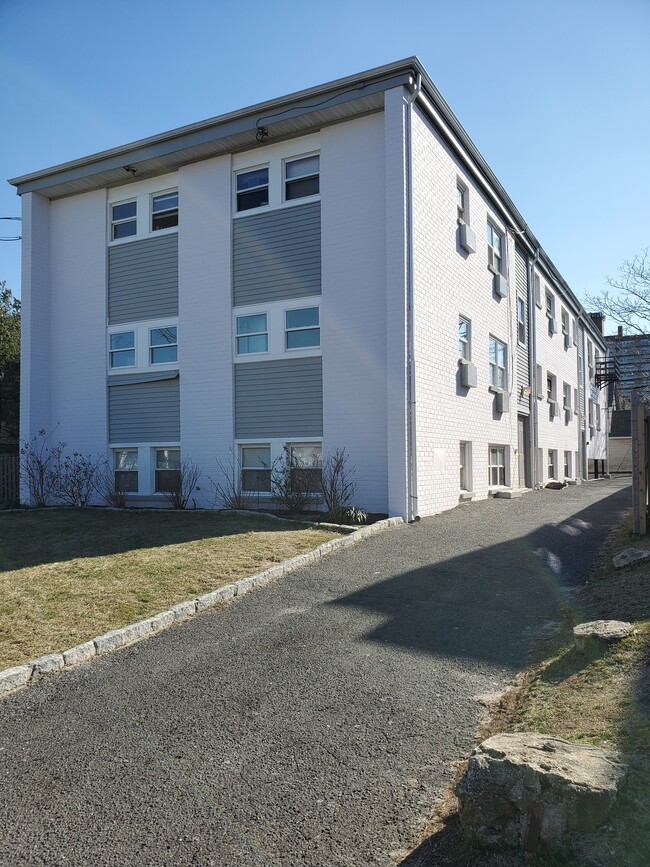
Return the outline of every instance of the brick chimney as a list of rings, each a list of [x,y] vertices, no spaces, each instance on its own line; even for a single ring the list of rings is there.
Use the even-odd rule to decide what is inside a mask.
[[[623,326],[619,325],[618,328],[618,337],[622,337],[623,335]]]
[[[591,313],[589,314],[596,327],[601,334],[603,334],[603,328],[605,316],[602,312],[597,312],[595,313]]]

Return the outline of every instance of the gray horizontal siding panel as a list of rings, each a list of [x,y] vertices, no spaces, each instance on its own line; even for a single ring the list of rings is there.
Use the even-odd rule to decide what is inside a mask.
[[[526,306],[525,333],[525,345],[517,344],[517,370],[518,392],[517,400],[518,404],[518,411],[523,414],[530,414],[530,398],[522,394],[522,388],[530,387],[529,346],[529,324],[530,312],[528,308],[528,272],[526,255],[517,247],[515,253],[515,276],[517,296],[523,298]]]
[[[322,360],[319,356],[296,359],[235,364],[235,422],[236,436],[240,438],[298,438],[321,437],[323,429]]]
[[[320,202],[312,203],[233,220],[233,302],[235,306],[266,303],[270,301],[298,298],[321,294],[321,235]]]
[[[110,324],[178,315],[178,234],[171,234],[144,239],[109,248],[108,310]]]
[[[180,395],[179,378],[174,378],[134,384],[116,385],[109,388],[109,439],[111,443],[166,442],[176,442],[180,440]]]

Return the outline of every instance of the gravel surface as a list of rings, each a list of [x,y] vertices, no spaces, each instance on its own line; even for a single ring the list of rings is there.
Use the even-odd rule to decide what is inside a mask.
[[[592,559],[630,499],[629,480],[604,480],[558,491],[537,491],[517,500],[495,500],[467,505],[410,526],[397,527],[290,575],[220,610],[210,611],[139,644],[75,669],[46,679],[0,702],[0,865],[168,865],[364,867],[389,864],[415,842],[434,801],[449,785],[455,761],[470,752],[480,710],[474,696],[501,689],[525,663],[534,629],[557,616],[557,601],[586,579]]]

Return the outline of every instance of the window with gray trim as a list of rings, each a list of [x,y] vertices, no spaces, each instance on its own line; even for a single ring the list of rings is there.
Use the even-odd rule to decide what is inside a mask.
[[[493,387],[506,391],[508,387],[507,362],[507,345],[490,335],[489,342],[489,352],[490,382]]]
[[[517,301],[517,335],[518,343],[522,345],[526,345],[526,302],[524,298],[518,296]]]
[[[459,316],[458,327],[458,357],[467,361],[471,361],[471,321],[463,316]]]

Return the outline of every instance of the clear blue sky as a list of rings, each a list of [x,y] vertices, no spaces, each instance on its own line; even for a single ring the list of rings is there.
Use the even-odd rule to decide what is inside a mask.
[[[0,0],[1,177],[13,177],[412,55],[416,53],[575,293],[603,291],[607,275],[650,243],[650,0],[461,0],[430,0],[426,2],[287,2],[283,0],[111,0]],[[20,282],[20,243],[0,242],[0,276],[18,294]],[[0,182],[0,216],[19,215],[19,201],[10,185]],[[0,220],[0,235],[14,234],[18,224]]]

